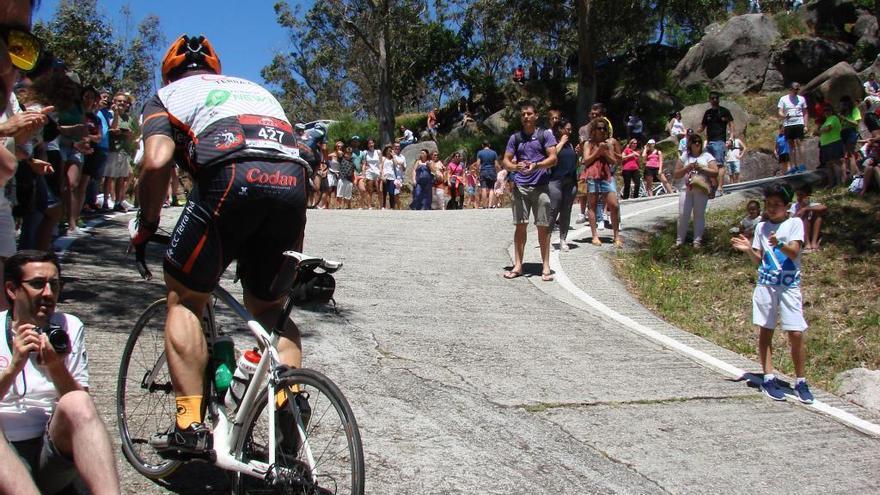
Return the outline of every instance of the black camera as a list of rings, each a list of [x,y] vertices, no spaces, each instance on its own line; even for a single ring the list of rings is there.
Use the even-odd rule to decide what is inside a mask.
[[[56,353],[62,355],[70,353],[71,349],[71,344],[69,336],[62,326],[51,323],[44,327],[36,327],[37,333],[46,334],[49,341]]]

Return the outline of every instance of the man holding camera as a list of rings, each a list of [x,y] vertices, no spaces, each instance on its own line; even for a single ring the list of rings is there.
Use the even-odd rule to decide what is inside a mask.
[[[11,309],[0,313],[0,323],[3,327],[0,345],[0,426],[13,447],[30,468],[32,477],[43,493],[55,493],[70,484],[78,472],[91,494],[119,493],[120,489],[109,435],[88,392],[88,363],[85,349],[83,323],[74,316],[55,312],[61,286],[59,262],[52,252],[21,251],[7,259],[5,270],[5,293]]]

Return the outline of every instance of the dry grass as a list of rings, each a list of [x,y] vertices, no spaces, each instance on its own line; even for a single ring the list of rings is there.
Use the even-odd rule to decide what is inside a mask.
[[[861,200],[839,189],[832,191],[817,191],[815,199],[829,206],[829,218],[823,230],[822,250],[804,256],[802,266],[805,317],[811,327],[807,332],[807,377],[822,388],[832,388],[835,375],[848,369],[860,367],[880,370],[880,199],[876,196]],[[698,253],[689,248],[674,250],[675,223],[662,225],[657,232],[645,238],[638,252],[621,254],[615,261],[618,273],[641,302],[675,325],[752,359],[756,359],[756,331],[751,322],[751,295],[755,284],[756,268],[745,256],[729,248],[730,227],[736,225],[745,212],[744,202],[738,209],[709,212],[705,247]],[[774,365],[787,374],[794,373],[785,337],[778,331],[774,341]]]
[[[772,153],[775,147],[775,140],[779,129],[780,121],[777,115],[777,106],[779,99],[786,92],[778,92],[761,95],[743,95],[731,98],[753,117],[746,130],[745,143],[749,149],[763,149]]]

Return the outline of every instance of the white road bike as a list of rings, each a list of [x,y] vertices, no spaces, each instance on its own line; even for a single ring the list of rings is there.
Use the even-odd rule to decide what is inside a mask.
[[[203,329],[210,354],[214,343],[220,336],[214,310],[219,301],[246,323],[261,353],[261,358],[238,406],[229,411],[224,402],[225,393],[216,391],[213,378],[216,363],[210,357],[205,376],[205,422],[212,427],[214,447],[201,458],[231,473],[232,493],[325,494],[363,494],[365,481],[362,444],[354,414],[340,390],[329,378],[314,370],[289,368],[280,363],[277,349],[279,324],[287,320],[295,305],[298,282],[315,274],[332,273],[342,267],[340,263],[289,251],[285,253],[285,263],[275,282],[291,286],[283,313],[275,329],[269,332],[227,291],[218,285],[203,317]],[[169,475],[190,458],[170,458],[157,453],[149,443],[150,437],[168,426],[175,416],[175,399],[164,349],[165,299],[160,299],[149,306],[135,324],[123,352],[117,384],[117,414],[124,455],[134,468],[149,479],[160,479]],[[276,392],[284,390],[288,397],[280,409],[276,409]]]

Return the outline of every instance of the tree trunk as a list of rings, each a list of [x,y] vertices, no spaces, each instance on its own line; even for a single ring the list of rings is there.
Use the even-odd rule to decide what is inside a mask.
[[[596,82],[594,52],[590,27],[593,5],[593,0],[576,0],[576,6],[578,21],[578,84],[577,119],[578,127],[587,123],[590,106],[595,100]]]
[[[377,43],[379,55],[378,64],[379,78],[378,97],[378,119],[380,139],[381,145],[393,143],[395,118],[391,82],[391,71],[387,47],[387,43],[389,36],[388,23],[384,23],[379,32]],[[385,8],[385,18],[387,18],[388,10],[387,12],[388,2],[384,2]]]

